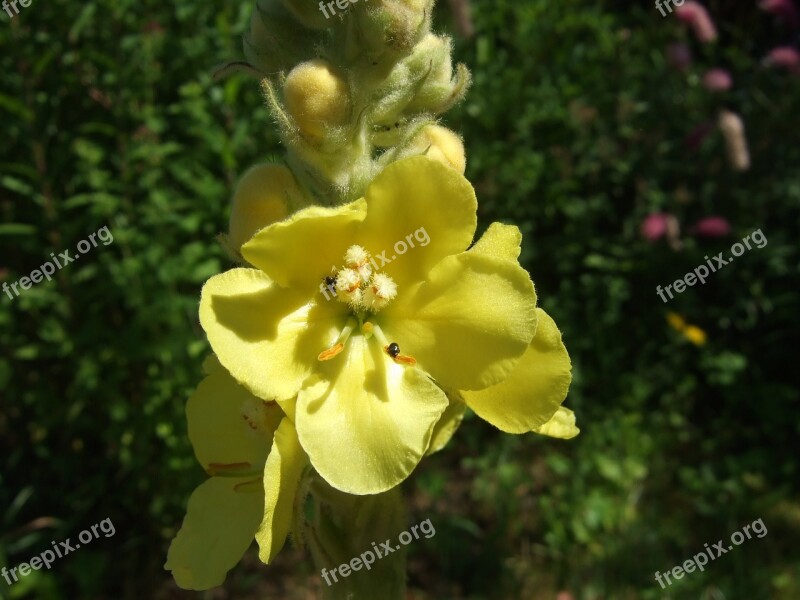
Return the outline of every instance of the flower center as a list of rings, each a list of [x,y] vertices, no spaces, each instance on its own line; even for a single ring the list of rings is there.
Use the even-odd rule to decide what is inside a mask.
[[[355,329],[360,325],[361,333],[368,339],[374,336],[382,345],[385,353],[398,363],[410,365],[416,364],[416,360],[412,357],[401,354],[398,344],[388,342],[384,334],[375,323],[365,320],[367,313],[377,313],[397,296],[397,285],[391,277],[379,271],[369,252],[359,245],[352,245],[345,253],[344,262],[345,266],[334,275],[323,277],[324,282],[320,287],[322,294],[330,301],[329,292],[338,301],[348,304],[354,313],[349,319],[333,345],[319,354],[318,359],[322,361],[330,360],[342,352],[347,341]]]
[[[360,246],[354,244],[346,251],[344,259],[345,267],[339,270],[335,275],[324,277],[324,285],[321,290],[326,299],[330,299],[328,292],[332,294],[337,301],[348,304],[356,314],[367,312],[377,313],[397,296],[397,285],[388,275],[379,272],[376,264],[370,253]]]

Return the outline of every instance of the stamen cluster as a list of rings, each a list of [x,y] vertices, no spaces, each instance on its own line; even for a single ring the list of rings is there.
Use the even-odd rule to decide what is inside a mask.
[[[357,311],[366,311],[377,312],[383,308],[397,296],[397,285],[390,276],[376,271],[375,264],[369,252],[362,247],[354,244],[346,251],[344,259],[345,267],[338,272],[335,277],[336,297],[339,301],[347,304]]]

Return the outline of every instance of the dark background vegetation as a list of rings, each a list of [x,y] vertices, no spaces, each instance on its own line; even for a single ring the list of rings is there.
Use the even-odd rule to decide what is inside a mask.
[[[721,38],[710,47],[700,47],[674,17],[662,18],[653,6],[586,0],[472,0],[477,35],[457,41],[457,57],[474,71],[475,87],[445,122],[466,137],[469,177],[478,189],[482,228],[494,219],[519,224],[525,235],[522,259],[537,283],[541,303],[561,326],[574,363],[574,383],[567,402],[576,412],[583,434],[569,442],[503,435],[478,419],[467,419],[447,449],[423,463],[406,486],[413,523],[430,517],[437,535],[412,546],[409,573],[413,599],[552,599],[562,590],[573,600],[683,598],[740,600],[800,598],[800,461],[798,450],[798,225],[800,221],[800,79],[760,65],[769,49],[798,39],[750,2],[710,4]],[[0,296],[0,565],[14,566],[109,516],[117,535],[101,539],[9,588],[0,580],[2,599],[314,598],[320,582],[300,552],[288,550],[268,569],[249,554],[220,590],[199,594],[178,591],[162,568],[169,540],[180,524],[190,491],[205,477],[189,449],[183,408],[208,348],[196,319],[201,283],[230,264],[213,237],[226,228],[231,188],[246,167],[281,152],[255,82],[242,76],[212,82],[213,66],[240,56],[240,38],[252,8],[251,1],[171,3],[138,0],[36,1],[11,22],[0,12],[0,281],[13,282],[107,224],[115,240],[12,301]],[[649,212],[673,213],[685,228],[705,215],[724,215],[733,225],[731,236],[716,240],[685,236],[683,251],[642,239],[638,226]],[[722,136],[714,130],[694,151],[684,141],[698,123],[713,121],[723,105],[742,115],[754,164],[741,174],[728,167]],[[654,293],[757,228],[769,245],[752,251],[666,305]],[[666,571],[760,517],[769,530],[662,592],[653,572]],[[730,92],[712,95],[700,83],[706,68],[729,68],[736,82]],[[666,324],[669,309],[707,332],[707,344],[697,347]],[[674,40],[690,43],[695,59],[686,73],[668,66],[664,48]],[[453,20],[442,2],[436,24],[446,30]]]

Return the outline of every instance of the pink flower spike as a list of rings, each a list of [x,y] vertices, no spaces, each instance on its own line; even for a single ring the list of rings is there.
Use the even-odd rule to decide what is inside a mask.
[[[726,69],[716,68],[706,72],[703,79],[703,86],[710,91],[717,92],[727,91],[732,87],[733,83],[732,77]]]
[[[797,8],[792,0],[762,0],[759,4],[759,8],[774,15],[783,20],[792,27],[797,28],[800,24],[800,17]]]
[[[731,226],[728,220],[722,217],[716,216],[703,218],[699,221],[691,228],[690,232],[700,237],[717,238],[727,236],[731,231]]]
[[[764,60],[764,65],[772,67],[783,68],[796,75],[800,75],[800,53],[792,47],[785,46],[773,49]]]
[[[698,2],[688,0],[681,6],[676,6],[675,11],[677,18],[691,27],[698,40],[704,43],[712,42],[717,39],[717,30],[706,8]]]
[[[643,221],[640,227],[640,234],[646,239],[651,242],[657,241],[667,233],[668,225],[671,215],[664,213],[650,213]]]

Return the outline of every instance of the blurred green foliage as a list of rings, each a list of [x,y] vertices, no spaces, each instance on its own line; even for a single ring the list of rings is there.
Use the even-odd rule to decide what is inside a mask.
[[[431,517],[437,536],[411,547],[410,583],[418,598],[551,598],[561,589],[581,600],[608,598],[797,598],[800,587],[797,335],[800,194],[799,145],[800,80],[761,67],[761,57],[792,37],[757,7],[709,3],[722,37],[711,47],[700,47],[673,18],[662,18],[654,7],[581,0],[472,0],[477,36],[457,42],[457,55],[473,69],[476,85],[447,123],[466,137],[469,177],[478,189],[482,227],[495,219],[520,225],[525,236],[522,260],[534,276],[541,303],[560,325],[574,362],[574,384],[567,403],[577,414],[583,434],[570,442],[502,435],[477,419],[467,419],[448,449],[423,463],[408,486],[413,523]],[[13,300],[0,297],[0,565],[13,566],[109,516],[118,531],[9,588],[0,578],[0,598],[107,598],[180,597],[161,568],[168,540],[180,524],[190,491],[203,477],[187,442],[183,409],[207,349],[196,315],[201,283],[230,264],[212,238],[226,228],[229,195],[239,173],[281,151],[254,81],[241,76],[213,82],[214,66],[241,56],[240,41],[252,7],[249,1],[216,5],[101,0],[93,3],[37,2],[0,28],[0,128],[0,281],[12,283],[107,224],[115,239]],[[731,236],[716,241],[685,236],[683,251],[641,239],[638,227],[648,212],[674,213],[685,229],[704,215],[723,215],[734,225]],[[714,130],[694,151],[684,141],[697,124],[714,120],[722,105],[740,113],[746,125],[754,167],[743,174],[729,169],[721,135]],[[770,241],[664,305],[655,292],[757,228]],[[299,597],[311,578],[295,553],[277,567],[259,571],[248,561],[230,578],[229,597],[246,598],[265,581],[298,579],[260,597]],[[770,533],[754,539],[662,592],[654,577],[760,517]],[[708,333],[708,344],[697,348],[666,325],[666,311],[675,311]],[[734,89],[712,95],[700,84],[705,70],[719,65],[733,72]],[[664,49],[675,40],[691,44],[695,61],[685,73],[668,66]],[[448,24],[447,3],[440,3],[438,23]]]

